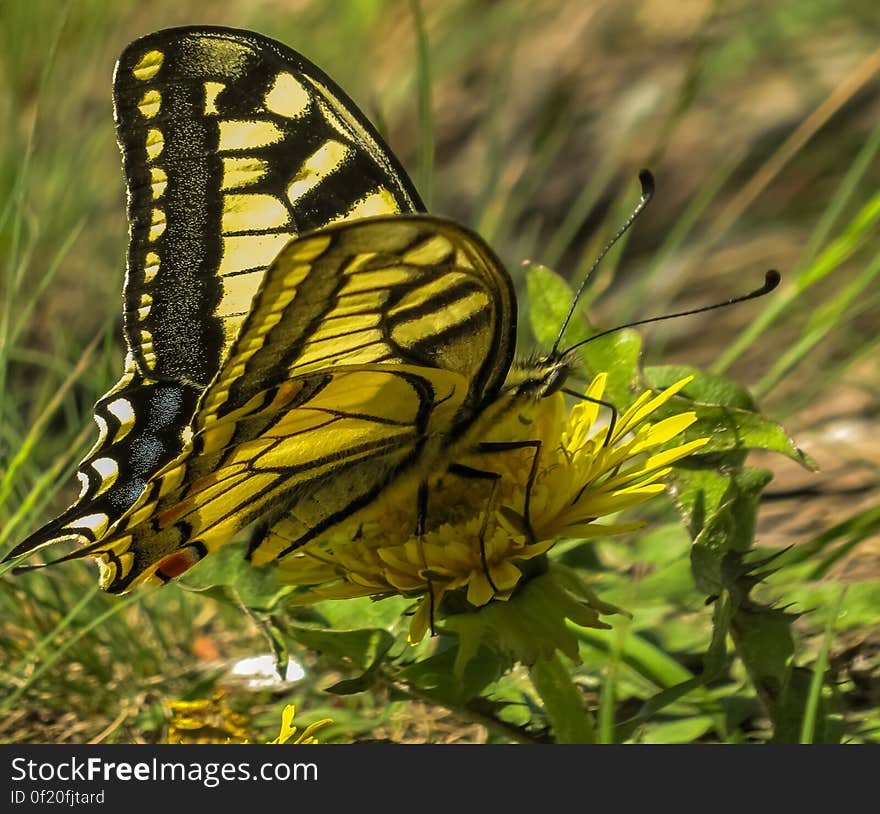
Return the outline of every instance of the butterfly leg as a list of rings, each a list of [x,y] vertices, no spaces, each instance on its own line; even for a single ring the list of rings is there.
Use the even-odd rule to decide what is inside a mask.
[[[485,575],[493,592],[497,594],[499,590],[492,578],[487,559],[485,540],[490,515],[494,506],[498,485],[501,477],[500,473],[477,469],[462,464],[454,463],[449,467],[448,472],[464,478],[491,480],[491,491],[479,534],[481,564]]]
[[[532,440],[528,441],[496,442],[482,442],[476,447],[476,452],[489,454],[524,449],[533,449],[534,451],[526,484],[523,515],[526,531],[531,541],[535,538],[530,519],[530,507],[531,495],[538,469],[541,446],[541,440]],[[488,581],[494,592],[498,594],[498,589],[492,580],[488,565],[485,547],[485,535],[491,510],[494,502],[501,475],[496,472],[478,469],[455,463],[450,466],[448,471],[459,476],[486,480],[491,479],[492,483],[489,505],[483,519],[483,523],[480,534],[480,550],[482,565]]]
[[[610,417],[606,435],[602,445],[604,447],[608,447],[613,437],[618,419],[618,411],[615,405],[608,401],[587,396],[576,391],[566,388],[562,388],[562,392],[580,400],[590,402],[606,408],[610,411]]]
[[[535,536],[532,529],[530,507],[532,491],[537,474],[542,443],[539,439],[528,441],[496,442],[482,442],[477,447],[477,452],[484,453],[497,453],[529,448],[534,450],[529,473],[526,483],[523,513],[523,517],[526,529],[530,539],[534,540]]]

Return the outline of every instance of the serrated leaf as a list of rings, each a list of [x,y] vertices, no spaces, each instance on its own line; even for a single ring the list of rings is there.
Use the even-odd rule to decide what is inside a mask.
[[[687,399],[709,405],[720,405],[758,412],[758,406],[748,391],[733,382],[721,376],[709,373],[698,368],[683,365],[645,366],[643,373],[646,383],[656,389],[664,389],[686,377],[692,376],[693,380],[687,384],[681,393]]]
[[[794,646],[791,625],[796,617],[779,609],[743,603],[738,609],[732,621],[731,632],[738,653],[773,723],[774,732],[773,741],[780,743],[799,743],[802,723],[811,687],[812,675],[809,670],[793,666]],[[814,734],[817,742],[838,742],[840,734],[835,725],[827,701],[820,699],[817,720],[821,723]]]
[[[779,697],[788,680],[789,664],[794,652],[794,643],[791,632],[791,623],[795,617],[779,609],[751,605],[743,603],[734,616],[731,627],[738,653],[748,668],[753,682],[758,686],[759,692],[765,692],[774,697]]]
[[[727,453],[736,451],[743,452],[754,449],[762,449],[780,453],[811,470],[817,469],[815,462],[797,446],[781,425],[753,412],[729,407],[691,403],[691,408],[696,414],[697,419],[680,437],[685,441],[700,437],[709,437],[709,442],[698,454],[717,452]],[[669,407],[682,410],[682,401],[674,398]]]
[[[817,469],[814,461],[800,449],[780,424],[761,415],[750,395],[740,387],[721,378],[684,366],[646,368],[645,378],[652,387],[659,389],[667,387],[690,374],[696,378],[656,413],[657,419],[687,411],[694,411],[697,420],[676,439],[675,444],[701,438],[709,438],[709,442],[697,455],[719,453],[746,452],[753,449],[762,449],[780,453],[811,470]],[[742,464],[742,458],[728,460],[728,464]]]
[[[773,476],[768,470],[748,468],[722,474],[712,470],[676,469],[671,476],[673,498],[694,540],[691,555],[692,572],[698,588],[710,596],[719,594],[725,586],[722,572],[724,556],[730,551],[745,552],[752,546],[757,510],[762,490]]]

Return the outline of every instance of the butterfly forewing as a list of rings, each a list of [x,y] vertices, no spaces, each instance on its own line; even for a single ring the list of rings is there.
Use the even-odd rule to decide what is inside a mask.
[[[277,258],[222,372],[204,394],[196,421],[197,428],[243,405],[272,383],[344,365],[402,363],[453,370],[468,377],[471,400],[478,400],[500,389],[513,353],[511,337],[515,331],[514,297],[508,274],[480,239],[452,223],[437,218],[401,217],[372,219],[321,230],[291,243]]]
[[[141,579],[171,577],[257,519],[270,527],[265,539],[254,546],[253,559],[258,563],[289,552],[350,515],[384,489],[408,475],[414,484],[443,456],[487,402],[495,398],[510,365],[515,334],[515,302],[509,276],[485,244],[469,231],[436,218],[397,216],[342,224],[307,235],[291,243],[274,262],[230,355],[197,408],[192,446],[150,483],[141,500],[94,552],[105,556],[102,583],[108,590],[124,590]]]
[[[236,336],[267,266],[292,236],[340,220],[423,208],[405,172],[355,106],[325,75],[298,54],[273,41],[250,32],[200,28],[162,31],[132,43],[121,55],[114,78],[114,108],[128,186],[128,208],[131,233],[125,301],[126,335],[144,374],[206,385],[217,371],[223,355]]]
[[[355,105],[326,75],[300,55],[278,43],[252,32],[199,27],[163,30],[133,42],[121,55],[114,76],[114,108],[128,191],[130,235],[125,293],[125,335],[130,357],[123,377],[95,406],[100,438],[79,467],[80,495],[68,510],[17,546],[8,557],[27,553],[47,544],[73,538],[84,544],[98,540],[132,505],[151,476],[181,453],[198,399],[219,368],[237,334],[268,264],[293,235],[328,223],[371,215],[424,209],[403,168]]]

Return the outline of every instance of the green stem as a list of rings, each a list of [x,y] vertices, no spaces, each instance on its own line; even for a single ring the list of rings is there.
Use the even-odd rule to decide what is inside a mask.
[[[531,679],[534,686],[544,703],[557,743],[584,743],[591,744],[596,742],[595,729],[591,716],[584,707],[583,698],[557,652],[547,658],[540,658],[529,669]]]

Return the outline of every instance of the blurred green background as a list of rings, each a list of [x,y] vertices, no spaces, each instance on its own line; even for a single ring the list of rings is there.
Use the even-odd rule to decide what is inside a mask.
[[[880,242],[878,235],[880,164],[880,8],[870,0],[719,1],[669,0],[522,2],[422,1],[431,79],[420,71],[411,3],[398,0],[234,0],[221,4],[190,0],[33,2],[6,0],[0,4],[0,489],[0,537],[4,551],[75,495],[67,478],[92,440],[91,407],[122,370],[121,299],[126,241],[123,181],[113,128],[110,89],[114,59],[130,40],[163,27],[197,23],[255,29],[302,52],[335,79],[381,129],[434,210],[472,225],[494,246],[523,289],[522,261],[533,260],[577,281],[636,200],[638,169],[649,166],[657,180],[656,200],[598,273],[583,305],[601,327],[719,300],[757,287],[770,266],[783,272],[783,287],[774,297],[720,313],[665,323],[645,331],[646,361],[699,365],[724,373],[750,389],[821,467],[814,475],[781,458],[755,457],[776,472],[759,519],[759,541],[766,546],[802,545],[816,556],[800,609],[821,607],[825,583],[847,584],[862,604],[843,622],[828,656],[851,711],[875,710],[880,694],[876,592],[880,569],[877,409]],[[161,699],[208,692],[232,655],[251,652],[260,634],[246,618],[174,589],[132,601],[95,596],[91,567],[74,563],[53,574],[0,578],[1,740],[155,740],[163,730]],[[376,699],[333,701],[341,730],[397,740],[486,740],[484,728],[427,706],[388,707]],[[633,566],[621,548],[605,558],[623,581]],[[800,620],[806,641],[825,624],[821,614]],[[277,698],[271,694],[249,703],[269,715]],[[639,552],[652,569],[672,555]],[[419,93],[430,88],[430,119],[419,108]],[[663,650],[681,655],[686,645],[673,643]]]

